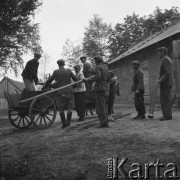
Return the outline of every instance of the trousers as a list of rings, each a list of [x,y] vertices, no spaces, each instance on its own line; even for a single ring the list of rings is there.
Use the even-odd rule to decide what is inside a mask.
[[[108,109],[107,110],[108,106],[108,94],[106,92],[100,91],[102,92],[96,92],[96,110],[98,115],[99,121],[100,119],[101,125],[102,125],[106,123],[108,119],[107,111]]]
[[[109,93],[108,100],[108,115],[111,115],[113,111],[114,100],[115,98],[115,93]]]
[[[171,97],[171,91],[172,87],[160,87],[160,100],[161,106],[163,117],[168,118],[172,118],[172,112]]]
[[[86,104],[85,92],[76,92],[74,93],[75,103],[75,109],[79,117],[84,117],[85,116]]]
[[[135,106],[136,110],[138,113],[138,115],[144,115],[146,112],[144,102],[144,90],[140,90],[139,93],[135,93]]]

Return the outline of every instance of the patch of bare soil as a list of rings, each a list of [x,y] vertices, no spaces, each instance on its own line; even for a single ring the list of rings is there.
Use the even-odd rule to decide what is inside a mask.
[[[176,164],[178,168],[178,175],[180,176],[179,172],[180,168],[180,131],[179,133],[180,125],[179,112],[176,113],[172,121],[161,122],[156,119],[150,120],[132,120],[133,115],[135,115],[133,109],[117,109],[116,111],[130,112],[134,113],[130,116],[119,119],[114,122],[110,122],[110,128],[97,129],[96,127],[91,127],[87,129],[75,129],[77,128],[61,130],[59,120],[56,121],[53,126],[45,130],[39,130],[32,127],[26,130],[19,130],[14,128],[6,121],[0,121],[0,131],[1,139],[0,143],[1,151],[1,156],[2,176],[6,177],[6,180],[75,180],[79,179],[94,180],[107,180],[107,158],[116,157],[129,159],[124,167],[127,172],[131,169],[131,164],[136,162],[143,165],[146,163],[155,162],[159,159],[165,164],[172,162]],[[150,179],[155,180],[155,173],[153,169],[150,172]],[[156,111],[156,117],[160,116],[159,111]],[[161,175],[166,170],[166,168],[162,168]],[[76,122],[71,123],[75,124]]]

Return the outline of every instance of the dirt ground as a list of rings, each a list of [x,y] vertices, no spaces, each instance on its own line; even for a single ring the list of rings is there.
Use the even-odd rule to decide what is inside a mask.
[[[143,167],[145,163],[156,162],[158,158],[165,166],[161,171],[161,176],[166,169],[167,163],[175,163],[177,167],[177,172],[180,177],[180,109],[173,109],[173,121],[166,121],[162,122],[157,119],[161,116],[160,109],[156,109],[155,115],[155,119],[137,120],[133,120],[132,118],[135,114],[133,107],[128,107],[116,106],[115,113],[131,113],[131,115],[111,122],[109,128],[98,129],[94,126],[85,129],[77,128],[70,128],[62,130],[60,120],[58,115],[54,125],[48,129],[42,130],[31,127],[26,130],[20,130],[13,127],[11,125],[5,116],[1,116],[0,123],[0,131],[1,139],[0,143],[1,161],[1,176],[6,178],[6,180],[70,180],[83,179],[83,175],[85,180],[103,180],[107,179],[107,158],[128,158],[127,164],[125,166],[126,172],[131,168],[131,163],[140,163]],[[150,179],[155,179],[155,173],[153,168],[150,172]],[[74,113],[72,125],[76,124],[77,117]],[[97,117],[89,115],[86,120],[87,121]],[[119,179],[123,179],[120,175]]]

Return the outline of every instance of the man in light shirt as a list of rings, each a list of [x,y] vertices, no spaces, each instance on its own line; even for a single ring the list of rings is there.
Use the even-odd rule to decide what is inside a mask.
[[[86,89],[85,83],[83,82],[78,84],[77,84],[74,89],[75,105],[75,110],[76,110],[79,117],[78,121],[84,121],[85,117],[86,103],[85,95]],[[75,65],[74,68],[76,75],[76,76],[79,80],[84,79],[84,75],[83,74],[81,71],[81,67],[79,65]]]

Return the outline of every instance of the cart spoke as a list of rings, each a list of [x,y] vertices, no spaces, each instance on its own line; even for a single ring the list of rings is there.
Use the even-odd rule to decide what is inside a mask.
[[[53,114],[47,113],[48,115],[53,116],[55,115]]]
[[[40,126],[42,123],[42,116],[39,117],[41,117],[40,120]]]
[[[28,128],[32,123],[30,119],[29,117],[28,119],[28,111],[27,109],[24,109],[20,110],[9,110],[8,113],[9,119],[12,125],[17,128],[22,129]]]
[[[41,116],[39,115],[35,121],[36,124],[37,122]]]
[[[20,125],[22,118],[21,116],[19,120],[18,126],[20,126]]]
[[[53,121],[46,115],[44,116],[48,118],[47,119],[51,122]]]
[[[42,97],[35,99],[31,104],[29,112],[30,113],[32,122],[34,126],[41,129],[46,128],[52,125],[55,119],[56,113],[56,108],[55,104],[51,98],[51,97],[46,96],[42,96]],[[32,115],[34,114],[35,115],[34,119],[32,119]]]
[[[53,103],[51,102],[47,105],[46,110],[50,110],[47,108],[52,107],[50,106],[54,104]]]
[[[29,125],[30,122],[29,119],[25,116],[25,118]]]
[[[11,121],[15,122],[20,116],[17,117]]]
[[[24,117],[22,118],[23,122],[23,127],[25,127],[25,124]]]
[[[45,126],[47,126],[46,120],[44,115],[43,117],[43,121],[44,119]]]

